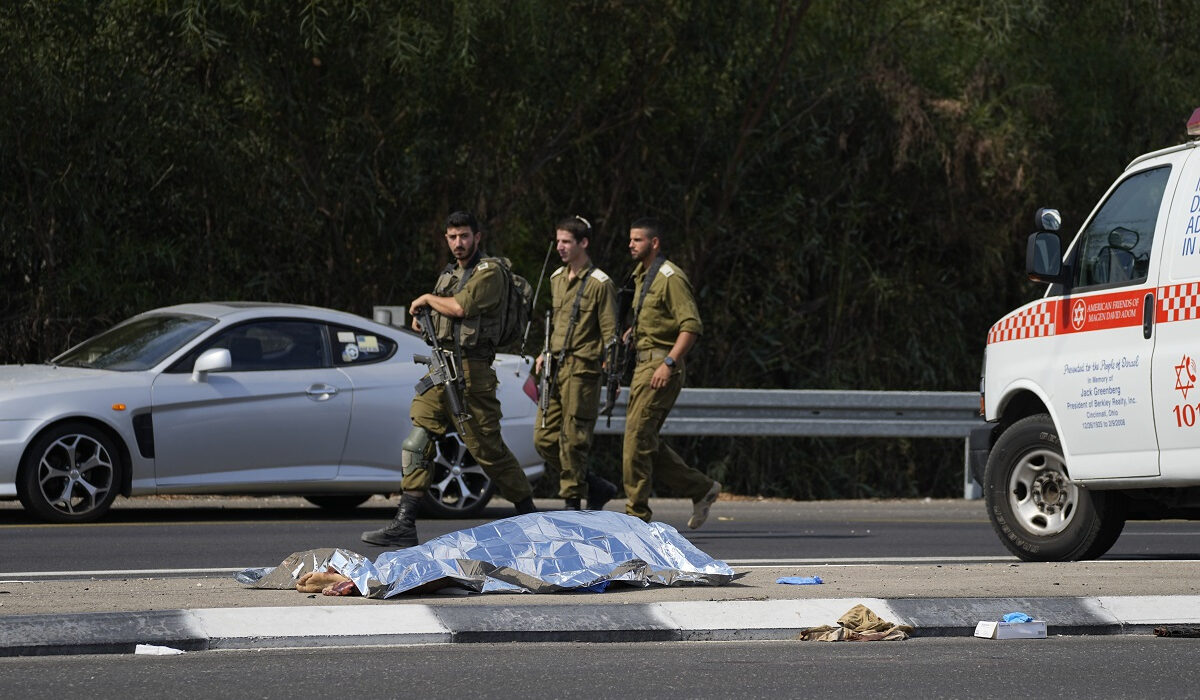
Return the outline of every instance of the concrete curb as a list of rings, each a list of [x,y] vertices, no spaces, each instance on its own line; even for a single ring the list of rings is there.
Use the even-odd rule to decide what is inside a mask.
[[[796,638],[804,628],[833,623],[854,605],[862,603],[886,620],[915,627],[914,636],[970,636],[979,620],[995,620],[1009,612],[1020,611],[1046,621],[1049,635],[1146,633],[1156,625],[1200,625],[1200,596],[1119,596],[1051,598],[856,598],[746,601],[725,601],[517,606],[505,605],[442,606],[431,605],[223,608],[116,613],[88,613],[0,617],[0,656],[112,653],[132,653],[138,643],[187,650],[501,642],[598,642],[784,640]]]

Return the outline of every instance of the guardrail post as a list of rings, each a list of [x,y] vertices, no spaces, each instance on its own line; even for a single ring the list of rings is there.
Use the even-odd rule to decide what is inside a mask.
[[[963,498],[969,500],[976,500],[982,498],[982,487],[974,479],[971,473],[970,464],[971,451],[970,450],[970,438],[968,437],[964,442],[964,485]]]

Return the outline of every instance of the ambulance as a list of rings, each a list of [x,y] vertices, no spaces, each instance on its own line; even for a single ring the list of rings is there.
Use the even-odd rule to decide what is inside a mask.
[[[1098,558],[1116,542],[1127,519],[1200,518],[1200,209],[1200,112],[1198,108],[1187,123],[1190,142],[1136,157],[1104,195],[1064,253],[1058,233],[1062,220],[1056,209],[1039,209],[1035,231],[1027,240],[1026,269],[1031,280],[1049,284],[1042,297],[1007,314],[989,329],[981,379],[981,410],[987,422],[970,435],[970,465],[983,493],[992,526],[1008,550],[1027,561],[1062,561]]]

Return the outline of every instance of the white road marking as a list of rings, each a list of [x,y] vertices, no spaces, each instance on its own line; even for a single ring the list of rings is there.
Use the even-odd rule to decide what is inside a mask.
[[[231,568],[172,569],[109,570],[61,571],[17,572],[0,573],[0,576],[11,577],[0,581],[0,583],[8,583],[21,582],[11,579],[50,578],[88,576],[118,577],[141,576],[176,576],[222,574],[232,574],[251,567]]]

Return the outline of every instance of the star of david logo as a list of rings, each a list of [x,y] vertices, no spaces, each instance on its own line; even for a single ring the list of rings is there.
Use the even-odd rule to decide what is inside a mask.
[[[1078,331],[1085,325],[1087,305],[1085,300],[1080,299],[1073,303],[1071,320],[1073,328]]]
[[[1176,384],[1175,389],[1181,392],[1184,400],[1187,400],[1188,391],[1195,387],[1196,374],[1195,373],[1195,362],[1185,354],[1179,364],[1174,367],[1176,375]]]

